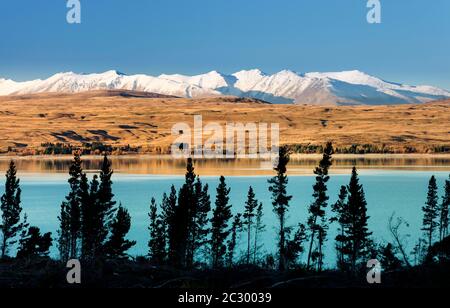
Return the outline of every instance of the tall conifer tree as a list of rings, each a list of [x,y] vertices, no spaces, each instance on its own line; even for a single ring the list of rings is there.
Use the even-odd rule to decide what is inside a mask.
[[[245,208],[243,216],[244,220],[243,225],[245,226],[247,234],[247,254],[246,263],[250,265],[251,246],[252,228],[254,223],[253,220],[254,216],[256,215],[255,212],[258,206],[258,201],[255,197],[255,194],[252,187],[250,185],[247,196],[247,200],[245,204]]]
[[[149,212],[150,224],[149,228],[150,234],[150,239],[148,244],[149,248],[149,253],[150,259],[153,263],[158,264],[164,264],[166,257],[166,247],[164,229],[164,224],[162,219],[158,214],[158,207],[156,202],[154,198],[152,198],[150,206],[150,214]]]
[[[352,173],[349,185],[347,186],[348,198],[346,209],[344,212],[344,221],[348,222],[348,227],[345,231],[346,235],[345,251],[349,258],[352,271],[356,271],[358,263],[362,257],[367,256],[371,243],[370,239],[371,233],[368,228],[367,204],[363,187],[359,182],[358,174],[356,168],[353,166]]]
[[[216,190],[217,191],[215,205],[213,212],[213,216],[211,220],[211,243],[212,265],[213,268],[218,268],[224,266],[224,256],[226,252],[226,240],[230,232],[228,224],[232,216],[231,211],[231,205],[229,205],[229,198],[230,188],[228,188],[224,177],[220,176],[220,182]]]
[[[60,253],[60,257],[63,261],[67,261],[69,259],[75,259],[79,257],[81,230],[81,215],[80,192],[80,185],[82,173],[81,160],[80,154],[77,151],[74,155],[74,159],[70,167],[69,172],[70,177],[68,181],[70,186],[70,190],[64,201],[62,202],[60,216],[58,217],[60,222],[60,227],[58,231],[59,238],[58,241],[58,245]]]
[[[230,232],[230,238],[227,242],[227,249],[226,262],[228,267],[233,267],[234,262],[235,252],[238,240],[239,234],[242,229],[243,224],[242,223],[242,219],[241,221],[242,214],[238,213],[234,217]]]
[[[440,207],[440,225],[439,223],[440,229],[439,227],[440,233],[440,241],[441,241],[448,236],[449,220],[450,195],[450,176],[449,179],[445,181],[444,192],[444,193]]]
[[[263,214],[263,205],[261,201],[256,211],[255,228],[254,240],[253,259],[253,263],[256,264],[259,250],[261,245],[259,243],[260,236],[263,231],[265,230],[265,226],[262,220]]]
[[[422,209],[424,214],[423,219],[423,225],[422,229],[425,233],[428,241],[428,249],[430,249],[433,243],[434,232],[435,233],[438,226],[437,220],[438,216],[438,196],[436,179],[433,175],[430,179],[428,186],[427,200],[424,207]]]
[[[324,149],[323,157],[318,166],[314,171],[316,178],[316,182],[313,187],[314,192],[313,194],[314,202],[310,205],[309,210],[310,217],[308,219],[308,224],[310,235],[310,242],[308,254],[307,266],[309,269],[313,250],[314,241],[317,241],[317,249],[316,253],[317,259],[317,268],[320,272],[322,265],[322,261],[323,255],[322,250],[322,246],[325,239],[327,226],[325,218],[327,203],[329,198],[327,194],[327,183],[329,179],[328,171],[332,163],[331,160],[333,152],[332,144],[329,141]]]
[[[287,189],[288,179],[286,173],[286,167],[289,161],[289,153],[286,147],[280,147],[279,152],[278,163],[274,169],[277,173],[277,175],[268,180],[269,185],[269,190],[272,194],[272,203],[274,211],[278,218],[279,223],[278,236],[279,241],[278,244],[279,270],[281,271],[285,269],[285,252],[286,230],[286,214],[289,208],[289,203],[292,198],[293,197],[287,194]]]
[[[1,223],[0,228],[2,232],[1,251],[1,256],[2,260],[7,254],[9,247],[16,242],[15,238],[21,230],[23,226],[20,222],[20,216],[22,211],[21,202],[21,191],[19,183],[20,181],[16,175],[17,170],[13,161],[10,161],[9,168],[6,173],[5,191],[1,198],[1,204],[0,208],[2,213],[1,218]]]

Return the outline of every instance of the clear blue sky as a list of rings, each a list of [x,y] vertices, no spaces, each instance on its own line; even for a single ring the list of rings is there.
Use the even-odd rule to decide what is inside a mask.
[[[70,25],[66,23],[66,0],[1,0],[0,5],[0,76],[20,80],[49,76],[60,71],[95,72],[116,69],[128,74],[141,73],[151,74],[170,73],[196,74],[214,70],[229,73],[242,69],[258,68],[269,73],[284,69],[290,69],[301,72],[314,71],[332,71],[358,69],[385,79],[413,84],[431,84],[450,89],[450,0],[382,0],[382,25],[371,25],[366,22],[366,0],[82,0],[82,25]]]

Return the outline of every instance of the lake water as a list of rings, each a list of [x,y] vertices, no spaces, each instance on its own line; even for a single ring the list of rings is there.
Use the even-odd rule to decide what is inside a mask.
[[[442,166],[421,166],[422,171],[414,168],[368,168],[362,165],[359,171],[361,182],[364,186],[368,203],[369,225],[376,241],[384,243],[392,240],[387,230],[388,219],[392,213],[404,218],[411,224],[407,231],[411,236],[408,240],[410,249],[421,234],[420,228],[422,220],[421,209],[426,199],[427,186],[430,176],[435,174],[442,194],[444,182],[449,176],[448,166],[445,162]],[[161,175],[118,173],[113,175],[115,200],[127,207],[132,217],[132,228],[129,234],[129,238],[137,241],[137,245],[129,252],[133,255],[143,255],[147,253],[148,229],[148,212],[151,196],[160,201],[163,193],[168,191],[172,183],[179,188],[184,180],[183,175]],[[58,225],[57,219],[61,203],[68,191],[67,175],[56,169],[37,173],[19,172],[22,190],[22,203],[31,223],[46,232],[51,231],[55,238]],[[267,182],[269,175],[245,176],[226,176],[227,182],[231,188],[230,201],[233,206],[233,213],[242,212],[249,185],[253,186],[258,199],[263,202],[265,209],[264,221],[266,228],[263,238],[265,252],[273,252],[276,239],[276,218],[271,205]],[[293,195],[289,211],[288,224],[294,226],[300,222],[305,223],[307,218],[307,208],[310,203],[314,178],[310,172],[306,175],[290,175],[288,191]],[[348,183],[350,176],[350,170],[348,166],[333,171],[329,184],[330,203],[336,201],[340,186]],[[335,252],[334,247],[335,226],[331,225],[325,252],[327,265],[334,265]],[[218,176],[200,176],[204,182],[209,184],[213,203],[218,182]],[[56,245],[52,249],[52,255],[56,255]],[[244,244],[244,235],[242,235],[242,249]],[[4,180],[0,185],[3,191]]]

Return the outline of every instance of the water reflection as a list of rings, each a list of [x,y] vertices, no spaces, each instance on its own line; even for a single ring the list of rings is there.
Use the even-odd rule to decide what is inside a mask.
[[[354,164],[361,169],[421,170],[433,170],[450,171],[450,155],[431,156],[425,155],[372,155],[361,156],[335,155],[334,160],[333,172],[338,173],[347,172]],[[173,159],[167,156],[111,156],[112,161],[115,172],[133,174],[153,174],[172,175],[185,174],[185,161],[181,159]],[[196,160],[195,165],[198,174],[207,175],[268,175],[272,174],[271,162],[252,159],[209,159],[207,160]],[[72,158],[68,156],[61,157],[41,156],[39,157],[20,157],[14,158],[19,172],[38,173],[66,173]],[[311,174],[313,169],[318,163],[321,155],[300,155],[291,157],[289,168],[289,174]],[[88,172],[93,172],[98,170],[102,157],[98,156],[85,156],[83,160],[83,168]],[[0,171],[6,171],[10,158],[3,156],[0,160]]]

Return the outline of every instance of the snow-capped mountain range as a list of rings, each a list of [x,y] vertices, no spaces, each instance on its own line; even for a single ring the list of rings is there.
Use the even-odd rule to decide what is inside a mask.
[[[377,105],[415,103],[421,103],[450,97],[450,91],[430,86],[412,86],[385,81],[356,70],[352,71],[321,73],[317,72],[301,74],[286,70],[270,75],[255,69],[241,71],[228,75],[213,71],[202,75],[190,76],[176,74],[170,75],[162,75],[155,77],[141,74],[137,75],[126,75],[113,70],[98,74],[78,74],[71,72],[56,74],[47,79],[21,82],[16,82],[12,80],[0,79],[0,95],[30,94],[48,92],[74,93],[93,90],[112,89],[135,90],[189,98],[230,95],[242,97],[251,97],[274,103],[288,103],[322,105]]]

